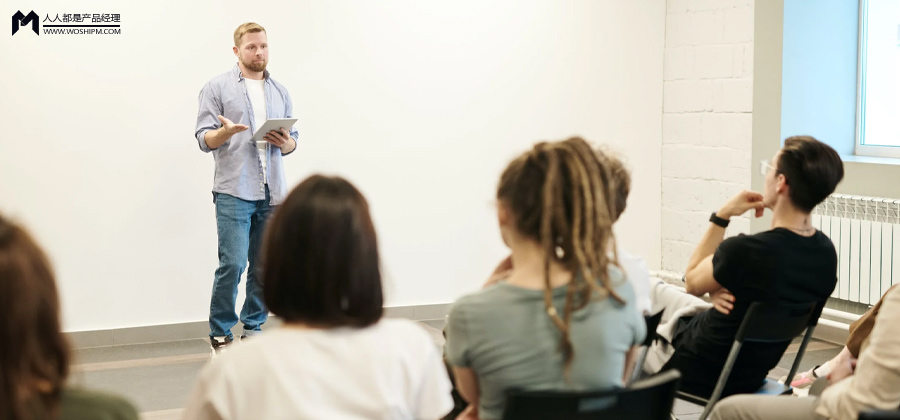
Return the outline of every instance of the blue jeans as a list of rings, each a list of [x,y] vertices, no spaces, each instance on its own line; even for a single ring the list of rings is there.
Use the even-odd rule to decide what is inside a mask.
[[[233,338],[231,329],[238,321],[235,306],[240,278],[249,261],[246,286],[246,296],[240,316],[245,336],[258,332],[267,319],[268,311],[264,304],[259,253],[262,238],[267,220],[274,207],[269,205],[269,191],[267,185],[265,200],[257,201],[246,201],[227,194],[214,193],[217,225],[219,266],[216,270],[211,299],[209,320],[210,330],[210,337],[224,337]]]

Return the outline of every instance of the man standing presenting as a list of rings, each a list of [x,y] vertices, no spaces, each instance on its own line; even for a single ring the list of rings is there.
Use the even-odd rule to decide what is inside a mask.
[[[235,306],[239,280],[249,260],[246,288],[246,299],[240,314],[243,330],[242,338],[258,333],[268,314],[264,302],[259,270],[259,249],[266,222],[271,211],[284,200],[286,189],[282,157],[294,151],[297,145],[298,132],[294,129],[268,132],[264,138],[266,142],[253,143],[251,134],[268,119],[293,117],[291,98],[286,88],[272,78],[266,68],[268,60],[268,47],[265,29],[256,23],[244,23],[235,30],[233,51],[238,61],[233,69],[210,80],[201,90],[195,135],[201,151],[213,153],[216,163],[213,191],[217,224],[219,265],[215,273],[209,316],[210,340],[214,352],[220,351],[233,341],[231,329],[238,321]]]

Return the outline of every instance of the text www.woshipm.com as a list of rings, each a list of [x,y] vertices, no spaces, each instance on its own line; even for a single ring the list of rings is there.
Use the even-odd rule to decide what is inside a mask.
[[[114,28],[110,29],[102,28],[43,28],[44,34],[52,34],[54,35],[58,34],[73,35],[114,35],[121,34],[121,28]]]

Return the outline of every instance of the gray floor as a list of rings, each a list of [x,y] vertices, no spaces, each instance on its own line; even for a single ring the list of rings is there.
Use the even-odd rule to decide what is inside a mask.
[[[74,384],[123,395],[135,404],[141,412],[143,420],[158,420],[179,419],[197,374],[209,359],[210,355],[208,342],[202,338],[160,343],[79,349],[75,350],[72,380]],[[812,341],[801,364],[801,369],[808,369],[833,357],[840,351],[840,347],[829,343]],[[702,411],[702,407],[677,400],[673,412],[679,420],[696,419]],[[797,346],[792,344],[779,365],[768,375],[776,379],[787,374]],[[444,319],[421,321],[424,328],[431,334],[437,345],[443,345],[442,330]]]

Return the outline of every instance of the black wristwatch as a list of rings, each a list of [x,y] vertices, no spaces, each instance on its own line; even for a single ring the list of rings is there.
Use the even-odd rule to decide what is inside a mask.
[[[710,217],[709,221],[714,224],[719,226],[723,228],[727,228],[728,224],[729,224],[730,220],[721,218],[717,216],[716,212],[713,212]]]

